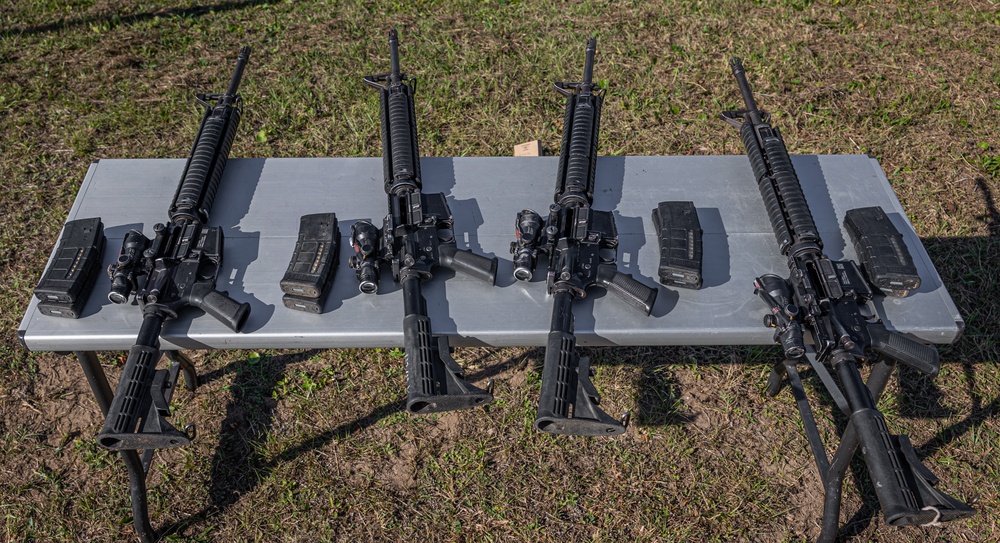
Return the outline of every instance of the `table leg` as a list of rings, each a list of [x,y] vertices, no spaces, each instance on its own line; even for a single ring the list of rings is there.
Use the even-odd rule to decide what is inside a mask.
[[[113,396],[108,380],[95,352],[91,351],[76,351],[75,354],[81,364],[83,371],[94,394],[97,402],[103,414],[106,416],[109,410]]]
[[[127,450],[120,453],[129,477],[134,529],[141,540],[145,543],[151,543],[157,540],[157,535],[150,522],[148,512],[148,500],[146,484],[147,472],[137,450]],[[112,390],[96,353],[92,351],[76,351],[75,353],[103,414],[107,415],[113,396]],[[166,356],[173,362],[177,363],[184,374],[187,388],[193,391],[198,384],[196,371],[190,360],[178,351],[165,351]]]

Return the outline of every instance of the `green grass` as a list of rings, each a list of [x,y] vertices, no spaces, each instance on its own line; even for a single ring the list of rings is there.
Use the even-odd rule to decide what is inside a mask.
[[[961,497],[979,496],[977,516],[939,529],[887,528],[879,516],[853,527],[856,541],[983,541],[1000,532],[998,319],[1000,214],[995,203],[999,180],[1000,8],[989,2],[738,1],[593,3],[434,1],[374,3],[155,0],[138,4],[88,0],[0,4],[0,267],[0,447],[0,541],[128,540],[133,537],[126,479],[116,457],[93,445],[102,418],[75,361],[50,353],[28,353],[13,335],[90,161],[101,158],[182,157],[194,132],[193,92],[224,86],[230,61],[242,42],[255,48],[242,88],[246,109],[233,157],[376,156],[380,151],[377,104],[360,77],[385,70],[384,32],[398,25],[407,67],[420,81],[416,109],[425,156],[509,155],[514,144],[532,139],[557,149],[563,111],[550,82],[578,74],[580,46],[590,34],[599,38],[599,78],[610,87],[602,121],[602,155],[741,154],[739,141],[716,116],[739,101],[725,60],[742,55],[762,104],[771,111],[793,154],[868,153],[879,160],[968,325],[959,343],[941,349],[944,367],[935,381],[904,374],[880,404],[895,431],[908,433],[945,490]],[[192,353],[205,383],[193,394],[178,390],[174,423],[197,422],[200,436],[190,447],[157,453],[149,481],[153,525],[172,528],[171,541],[289,540],[574,541],[808,541],[817,537],[823,491],[789,393],[771,399],[762,394],[777,351],[761,347],[593,349],[598,362],[596,382],[609,413],[632,409],[634,425],[624,437],[606,440],[544,436],[532,430],[542,354],[539,349],[460,349],[455,356],[477,382],[496,377],[496,402],[483,410],[415,418],[403,413],[402,363],[392,350]],[[805,378],[824,438],[833,439],[841,422],[813,375]],[[870,481],[849,476],[842,522],[871,504]],[[116,379],[122,365],[117,353],[101,353],[110,377]]]

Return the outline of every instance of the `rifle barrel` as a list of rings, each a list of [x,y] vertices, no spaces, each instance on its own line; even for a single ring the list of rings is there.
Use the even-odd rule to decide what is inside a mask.
[[[400,85],[401,79],[398,46],[398,35],[397,30],[394,28],[390,30],[389,36],[390,56],[391,66],[390,83],[393,85]]]
[[[586,50],[586,56],[583,80],[583,83],[587,91],[591,90],[592,84],[592,75],[596,46],[596,38],[592,37],[587,39]]]
[[[762,115],[756,103],[742,64],[742,60],[738,57],[733,57],[730,61],[730,66],[739,86],[750,120],[755,124],[762,122]]]
[[[251,50],[249,46],[243,46],[240,50],[236,63],[236,67],[225,96],[231,100],[236,96],[241,80],[244,68],[249,58]]]

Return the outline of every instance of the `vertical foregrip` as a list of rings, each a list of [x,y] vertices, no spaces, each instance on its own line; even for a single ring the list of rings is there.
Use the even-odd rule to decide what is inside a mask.
[[[751,122],[743,122],[740,128],[740,135],[749,160],[770,221],[782,255],[792,243],[792,238],[782,208],[782,203],[777,194],[769,176],[769,170],[753,126]]]
[[[813,242],[820,243],[820,238],[798,178],[784,143],[775,128],[774,136],[765,138],[763,142],[764,150],[771,169],[773,180],[779,194],[794,237],[794,243],[807,242]]]

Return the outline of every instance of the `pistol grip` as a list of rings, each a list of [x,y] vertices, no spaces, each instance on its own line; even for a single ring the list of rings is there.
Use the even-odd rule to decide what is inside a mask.
[[[191,296],[190,304],[201,309],[224,324],[235,332],[240,332],[248,319],[250,312],[250,305],[245,302],[241,303],[216,290],[211,290],[202,296]]]
[[[610,292],[627,303],[649,315],[651,312],[659,289],[651,288],[636,280],[631,275],[619,272],[613,265],[603,264],[599,266],[597,279],[598,283]]]
[[[874,351],[932,377],[936,376],[940,367],[939,353],[934,347],[917,342],[897,332],[887,330],[883,324],[875,323],[868,326],[869,333],[871,338],[871,346]]]
[[[439,253],[441,265],[484,281],[491,285],[495,284],[498,262],[496,257],[490,258],[476,254],[467,250],[459,250],[452,242],[439,245]]]

